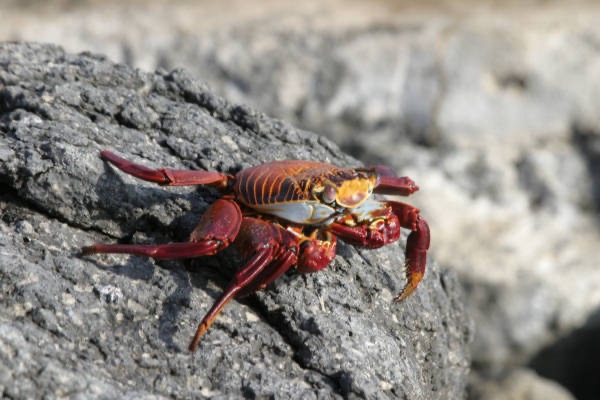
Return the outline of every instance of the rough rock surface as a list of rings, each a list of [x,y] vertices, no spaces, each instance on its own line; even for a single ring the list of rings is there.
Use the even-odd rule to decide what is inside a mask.
[[[241,260],[232,250],[215,257],[184,261],[155,262],[148,258],[110,255],[81,257],[79,247],[96,242],[163,242],[184,240],[216,193],[202,188],[161,188],[124,175],[102,162],[97,153],[106,148],[150,166],[207,169],[231,172],[266,161],[289,158],[316,159],[348,166],[359,165],[328,140],[269,118],[249,108],[233,105],[218,97],[182,71],[144,73],[90,54],[72,55],[53,45],[0,44],[0,393],[7,398],[265,398],[375,398],[454,399],[463,397],[468,373],[471,327],[460,299],[460,286],[455,274],[430,262],[426,277],[416,294],[400,305],[391,304],[392,295],[402,287],[403,244],[369,252],[342,245],[334,263],[324,272],[307,275],[287,274],[268,290],[228,305],[193,356],[185,349],[199,321]]]

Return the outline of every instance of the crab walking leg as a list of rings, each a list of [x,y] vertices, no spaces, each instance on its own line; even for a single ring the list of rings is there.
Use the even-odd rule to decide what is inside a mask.
[[[273,259],[274,248],[269,246],[259,250],[239,272],[237,272],[227,289],[221,295],[201,321],[194,336],[192,341],[189,346],[189,350],[193,352],[197,347],[202,337],[212,324],[214,320],[228,302],[234,298],[238,293],[241,290],[255,279]]]
[[[220,189],[226,188],[232,176],[209,171],[189,170],[157,169],[149,168],[140,164],[134,163],[118,156],[110,151],[101,151],[101,158],[126,173],[141,179],[166,186],[203,185],[208,185]]]
[[[420,189],[409,177],[395,177],[381,176],[378,180],[378,186],[374,190],[375,193],[379,194],[408,196]]]
[[[297,263],[297,255],[292,250],[287,250],[281,255],[266,268],[262,271],[260,275],[256,277],[256,279],[237,294],[237,297],[245,297],[257,291],[264,289],[266,286],[274,281],[291,267]]]
[[[388,167],[383,165],[377,165],[357,169],[357,171],[365,171],[375,173],[377,177],[377,184],[373,190],[375,194],[395,195],[408,196],[420,189],[419,188],[412,179],[406,176],[404,177],[398,177],[394,171]]]
[[[283,228],[270,222],[251,217],[244,217],[242,221],[240,231],[235,241],[235,245],[244,257],[250,260],[242,269],[237,272],[225,291],[212,307],[200,323],[197,331],[189,347],[191,351],[195,350],[202,336],[208,329],[215,318],[229,301],[235,297],[245,296],[263,288],[282,274],[297,262],[298,240],[297,236]]]
[[[211,255],[216,253],[220,246],[218,241],[208,240],[210,241],[195,243],[191,242],[179,243],[172,243],[160,245],[140,245],[118,244],[96,244],[82,248],[82,254],[87,255],[101,253],[109,253],[130,254],[148,256],[157,259],[164,259],[187,258],[195,257],[205,255]]]
[[[388,167],[383,165],[377,165],[358,169],[361,170],[375,172],[377,176],[377,184],[373,191],[379,194],[400,195],[407,196],[420,189],[410,177],[398,177],[394,171]]]
[[[399,302],[408,297],[417,287],[424,275],[426,266],[426,255],[430,242],[430,231],[427,222],[419,216],[417,223],[417,229],[410,234],[407,240],[405,258],[407,283],[398,295],[393,300]]]
[[[405,254],[405,263],[407,283],[398,295],[394,299],[394,301],[401,301],[408,297],[417,287],[424,275],[426,266],[426,254],[430,244],[430,232],[428,224],[419,214],[419,210],[411,205],[398,202],[389,202],[398,218],[402,227],[413,230],[408,236]]]
[[[229,245],[237,236],[241,225],[242,217],[240,207],[231,199],[218,199],[205,213],[200,222],[191,235],[189,242],[154,245],[119,244],[96,244],[82,248],[82,254],[87,255],[97,253],[122,253],[148,256],[157,259],[187,258],[215,254]]]
[[[273,256],[274,259],[268,267],[238,294],[239,298],[245,296],[262,289],[275,280],[292,266],[297,264],[298,260],[299,244],[299,236],[295,233],[269,221],[266,221],[251,217],[246,217],[243,221],[239,236],[236,240],[235,245],[244,257],[250,257],[255,251],[268,245],[277,249]]]

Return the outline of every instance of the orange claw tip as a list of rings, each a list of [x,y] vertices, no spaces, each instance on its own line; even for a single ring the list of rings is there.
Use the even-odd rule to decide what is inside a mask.
[[[419,283],[422,279],[424,274],[419,272],[409,273],[408,281],[404,287],[401,291],[393,300],[395,302],[400,302],[404,300],[412,294],[416,289]]]
[[[396,297],[394,297],[393,302],[397,302],[396,303],[400,302],[404,300],[412,294],[416,288],[416,286],[411,285],[413,284],[408,283]]]
[[[194,352],[198,346],[201,339],[204,334],[208,329],[208,325],[204,323],[201,323],[198,328],[197,331],[188,348],[190,352]]]

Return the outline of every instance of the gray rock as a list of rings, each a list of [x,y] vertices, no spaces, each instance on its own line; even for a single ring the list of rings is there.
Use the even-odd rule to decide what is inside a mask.
[[[467,346],[473,332],[460,298],[461,291],[456,275],[432,262],[416,294],[400,305],[391,304],[392,295],[402,287],[403,244],[368,252],[341,245],[338,257],[326,271],[308,275],[287,274],[266,291],[229,304],[192,355],[185,349],[199,321],[241,260],[233,251],[194,260],[160,262],[141,257],[108,255],[82,258],[80,248],[91,243],[124,241],[157,242],[184,241],[203,211],[217,196],[212,190],[200,188],[160,188],[120,173],[100,160],[97,152],[107,148],[146,165],[230,171],[272,160],[290,158],[315,159],[347,166],[359,165],[328,140],[267,117],[250,108],[230,104],[180,70],[147,74],[91,54],[71,55],[52,45],[0,44],[0,212],[0,393],[9,398],[294,398],[378,398],[451,399],[464,397],[470,360]]]

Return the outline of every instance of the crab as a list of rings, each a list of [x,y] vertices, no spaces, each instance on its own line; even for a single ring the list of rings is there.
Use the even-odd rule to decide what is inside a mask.
[[[408,196],[419,189],[409,177],[397,177],[390,168],[382,166],[346,169],[322,162],[293,160],[271,162],[242,170],[234,175],[198,170],[153,169],[124,159],[109,151],[101,151],[101,158],[126,173],[138,178],[164,186],[203,185],[214,187],[223,195],[208,208],[186,242],[162,244],[96,244],[81,248],[84,255],[99,253],[123,253],[147,256],[157,259],[171,259],[213,255],[233,244],[246,261],[237,271],[226,288],[201,321],[189,346],[190,351],[195,351],[202,337],[228,302],[234,298],[246,296],[264,288],[293,266],[301,273],[315,272],[323,269],[335,258],[337,238],[352,245],[367,248],[378,248],[396,241],[400,238],[401,228],[410,229],[405,252],[405,275],[407,282],[394,300],[401,301],[412,293],[425,275],[426,255],[430,242],[430,232],[427,222],[420,215],[419,209],[404,203],[384,198],[377,195],[395,195]]]

